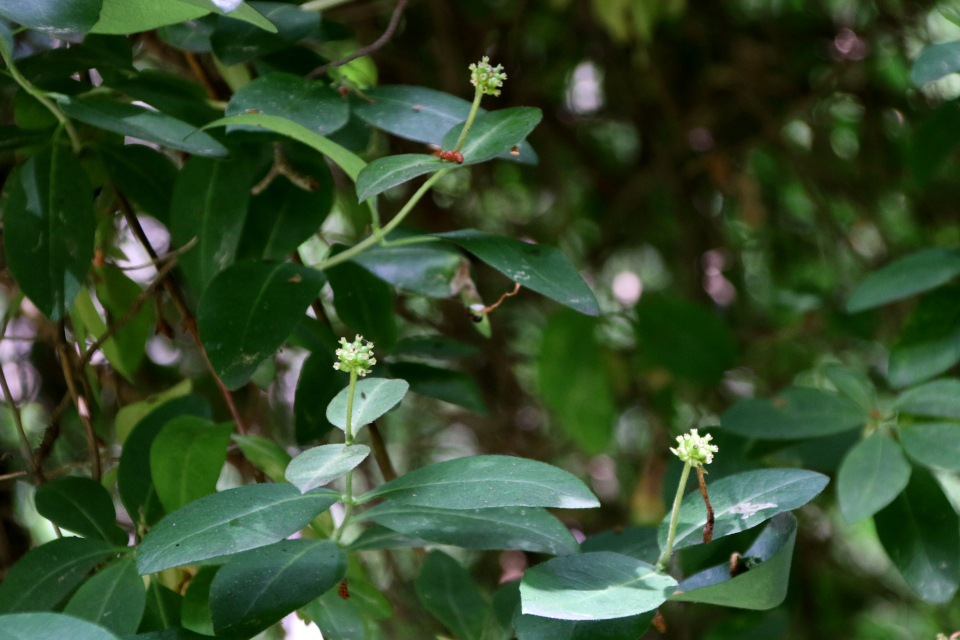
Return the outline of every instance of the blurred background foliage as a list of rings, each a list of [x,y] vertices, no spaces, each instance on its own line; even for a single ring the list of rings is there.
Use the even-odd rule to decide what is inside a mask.
[[[821,367],[838,362],[867,375],[888,398],[887,356],[915,300],[850,315],[845,300],[868,272],[915,249],[960,245],[959,76],[948,76],[919,88],[910,82],[911,62],[925,44],[960,38],[960,28],[947,21],[935,2],[890,0],[412,0],[390,45],[344,68],[338,83],[362,89],[379,84],[417,84],[469,98],[464,69],[485,54],[510,74],[496,107],[538,106],[545,118],[529,140],[541,159],[537,166],[500,162],[465,168],[446,176],[408,221],[430,233],[470,227],[559,247],[577,266],[600,300],[600,318],[579,315],[525,290],[490,314],[492,337],[483,338],[457,302],[407,294],[394,301],[400,327],[384,326],[381,340],[440,334],[470,346],[440,345],[423,363],[445,362],[470,376],[425,395],[456,398],[468,408],[418,396],[389,417],[384,432],[398,470],[472,453],[504,453],[549,461],[590,479],[604,509],[560,517],[584,536],[622,525],[657,525],[680,470],[666,449],[679,431],[719,425],[719,416],[739,398],[769,396],[790,384],[819,385]],[[789,596],[777,610],[754,613],[672,602],[663,608],[671,638],[838,638],[889,639],[928,638],[960,628],[960,604],[931,605],[917,599],[889,563],[870,520],[848,525],[837,508],[834,482],[817,502],[803,508]],[[380,36],[393,8],[391,3],[326,1],[320,38],[250,60],[211,37],[210,18],[131,37],[137,66],[195,79],[194,63],[200,64],[214,98],[226,100],[231,89],[268,70],[305,71]],[[128,430],[144,407],[135,403],[183,382],[221,403],[191,341],[156,335],[133,382],[116,375],[99,383],[126,408],[102,420]],[[237,393],[241,413],[264,435],[293,448],[314,417],[292,402],[306,350],[285,349]],[[50,328],[27,317],[13,322],[0,354],[37,439],[62,392],[50,348],[29,338]],[[849,432],[812,441],[764,443],[714,431],[721,450],[709,478],[765,465],[798,466],[833,473],[858,434]],[[414,557],[405,551],[385,554],[367,569],[396,606],[394,618],[383,622],[385,638],[413,638],[438,629],[420,616],[409,586],[416,572]],[[51,533],[30,509],[29,484],[3,483],[3,566]],[[370,158],[388,153],[424,152],[424,145],[396,140],[354,121],[333,137]],[[340,181],[325,238],[352,237],[365,225],[350,184]],[[527,562],[519,552],[472,554],[473,574],[487,590]],[[83,461],[86,447],[77,414],[65,412],[50,469]],[[746,544],[734,535],[721,544],[684,550],[683,567],[710,566]],[[0,119],[21,124],[47,115],[3,85]],[[475,274],[480,296],[490,304],[512,286],[502,275],[481,266]],[[22,469],[13,421],[3,412],[3,474]],[[413,189],[403,184],[380,200],[385,219],[401,206]],[[39,52],[59,44],[34,32],[21,46]],[[197,42],[192,62],[170,45]],[[239,456],[231,455],[235,477],[252,472]],[[416,378],[409,362],[394,365],[399,377]],[[941,479],[957,506],[955,476]],[[335,329],[349,325],[327,304]],[[225,406],[214,404],[214,418],[229,420]],[[191,112],[180,117],[194,123],[212,118]],[[10,154],[0,156],[4,172],[13,165]]]

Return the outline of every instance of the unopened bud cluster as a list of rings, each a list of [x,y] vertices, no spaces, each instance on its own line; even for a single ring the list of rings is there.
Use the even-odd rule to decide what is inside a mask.
[[[718,446],[709,444],[712,439],[712,435],[708,434],[704,436],[699,435],[697,429],[693,429],[688,433],[677,437],[678,445],[676,449],[671,448],[670,451],[679,457],[681,461],[689,464],[695,467],[701,467],[712,462],[714,453],[718,453]]]
[[[503,71],[502,64],[492,68],[489,62],[489,57],[484,56],[479,64],[471,64],[469,68],[471,72],[471,83],[482,93],[497,96],[501,95],[499,89],[503,85],[503,81],[507,79],[507,75]]]
[[[370,368],[377,363],[372,350],[375,344],[364,340],[362,336],[357,335],[354,341],[349,344],[345,338],[340,339],[341,348],[335,351],[340,361],[332,365],[335,369],[350,373],[355,371],[361,377],[370,373]]]

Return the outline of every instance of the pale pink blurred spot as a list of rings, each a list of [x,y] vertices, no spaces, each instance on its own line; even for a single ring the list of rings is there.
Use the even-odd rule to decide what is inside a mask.
[[[285,640],[323,640],[323,637],[318,627],[313,623],[307,624],[298,617],[296,613],[292,613],[283,619],[282,626],[285,632]]]

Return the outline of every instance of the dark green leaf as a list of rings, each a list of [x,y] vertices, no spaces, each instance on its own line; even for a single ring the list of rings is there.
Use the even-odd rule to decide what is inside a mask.
[[[193,501],[216,492],[216,485],[227,456],[227,448],[234,427],[233,423],[215,424],[208,420],[192,416],[181,416],[168,421],[153,441],[150,454],[150,468],[156,493],[165,510],[172,512]]]
[[[638,615],[606,620],[590,620],[584,621],[562,620],[529,615],[518,614],[514,620],[519,640],[635,640],[641,637],[649,627],[656,612],[652,611]]]
[[[589,537],[580,544],[583,552],[609,551],[632,557],[650,564],[656,564],[660,554],[657,529],[652,527],[626,527],[621,530],[608,531]]]
[[[237,91],[232,97],[225,111],[225,115],[230,116],[254,111],[268,115],[278,116],[299,124],[318,134],[326,136],[344,127],[349,119],[349,102],[326,83],[316,80],[311,80],[287,73],[272,73],[259,78]]]
[[[366,529],[350,543],[349,548],[353,551],[390,549],[416,547],[425,547],[431,543],[421,539],[403,535],[395,531],[379,525],[375,525]]]
[[[37,488],[35,499],[37,511],[43,516],[63,528],[89,538],[97,538],[113,544],[125,546],[128,541],[128,535],[116,525],[116,515],[112,499],[100,483],[88,478],[73,476],[65,476],[46,483]]]
[[[825,487],[830,479],[816,472],[799,469],[764,469],[738,473],[707,484],[710,500],[715,513],[714,539],[750,529],[780,513],[798,508],[816,497]],[[707,517],[706,508],[698,489],[686,495],[681,504],[674,546],[674,550],[702,543],[702,534]],[[659,528],[658,538],[661,548],[665,545],[669,527],[669,514]]]
[[[96,24],[99,18],[103,0],[0,0],[0,15],[23,26],[47,32],[56,38],[71,39],[86,33]]]
[[[132,558],[124,558],[100,571],[84,583],[71,598],[64,609],[64,613],[95,623],[119,635],[134,634],[138,628],[146,606],[146,592],[142,578],[138,574]]]
[[[935,288],[947,282],[960,274],[960,250],[940,248],[934,248],[917,252],[901,258],[869,275],[850,297],[847,304],[848,311],[852,313],[876,307],[909,297]]]
[[[420,574],[415,583],[416,594],[422,605],[451,631],[454,636],[462,640],[481,640],[488,614],[487,606],[469,573],[455,560],[441,551],[433,550],[426,556]]]
[[[324,283],[323,273],[317,270],[289,263],[275,263],[246,262],[236,264],[217,275],[207,287],[198,305],[198,328],[204,346],[215,371],[229,388],[234,389],[246,383],[264,360],[272,356],[292,332],[310,304],[315,299]]]
[[[540,109],[532,107],[513,107],[477,115],[461,149],[465,165],[485,162],[510,151],[512,147],[520,144],[533,130],[542,119],[542,113]],[[463,124],[457,124],[443,136],[441,147],[446,150],[454,149],[463,128]]]
[[[331,444],[315,447],[303,452],[292,460],[288,466],[285,474],[286,480],[302,491],[306,492],[328,483],[337,478],[359,465],[370,454],[370,449],[364,445]]]
[[[298,444],[304,444],[324,436],[334,427],[326,417],[327,406],[348,383],[349,378],[333,368],[334,358],[326,352],[315,352],[309,356],[303,364],[295,393],[294,408],[295,431]]]
[[[256,9],[251,5],[255,4],[262,8],[264,3],[259,2],[250,4],[244,3],[229,11],[224,10],[213,0],[179,0],[198,7],[207,9],[213,13],[220,15],[228,15],[232,18],[242,20],[263,30],[269,33],[277,33],[277,28],[271,21],[267,19]]]
[[[199,634],[183,628],[178,627],[165,630],[138,634],[134,636],[128,636],[120,640],[207,640],[210,636]]]
[[[399,341],[390,351],[390,355],[400,355],[438,359],[463,358],[473,357],[479,354],[480,350],[473,346],[441,335],[431,336],[406,338]]]
[[[93,206],[93,188],[84,169],[69,149],[58,145],[34,155],[10,173],[0,199],[0,207],[3,211],[4,247],[8,267],[24,294],[53,322],[64,318],[85,280],[93,258],[95,226]]]
[[[555,248],[531,244],[511,238],[468,229],[435,235],[459,246],[521,285],[588,315],[599,315],[599,308],[593,293],[576,271],[565,255]]]
[[[600,504],[586,486],[572,474],[542,462],[510,456],[487,455],[461,458],[433,464],[406,474],[373,490],[360,498],[361,503],[376,498],[385,498],[404,504],[453,509],[470,509],[516,506],[564,508],[576,509],[596,507]]]
[[[60,107],[70,117],[90,125],[116,133],[144,140],[197,155],[223,157],[228,153],[225,147],[206,133],[196,131],[194,126],[165,114],[134,105],[102,97],[83,97],[61,102]]]
[[[670,600],[705,603],[747,609],[764,610],[779,606],[786,597],[797,530],[797,519],[790,513],[781,513],[773,519],[738,562],[744,564],[751,563],[747,571],[731,578],[730,562],[725,563],[694,575],[681,582],[677,589],[684,593],[671,595]]]
[[[55,607],[84,580],[92,569],[106,559],[116,555],[121,549],[105,542],[93,539],[67,537],[54,540],[29,551],[8,571],[0,585],[0,613],[7,613],[50,610]]]
[[[341,599],[336,591],[330,591],[321,598],[307,605],[303,610],[317,625],[323,636],[324,640],[366,640],[367,634],[359,604],[352,599]]]
[[[947,378],[932,381],[910,389],[899,395],[893,407],[901,412],[925,416],[949,418],[960,418],[960,379]]]
[[[244,159],[217,160],[195,157],[187,162],[176,180],[171,201],[170,226],[172,244],[182,247],[197,237],[197,243],[179,258],[179,264],[196,295],[200,296],[213,278],[233,263],[240,240],[250,201],[251,169]]]
[[[210,592],[210,603],[215,631],[219,635],[250,637],[278,621],[295,609],[317,598],[341,581],[346,571],[347,557],[334,541],[298,539],[283,541],[237,555],[221,568],[214,579]]]
[[[100,19],[94,27],[94,33],[124,34],[144,32],[162,26],[195,19],[205,15],[209,11],[175,0],[103,0],[103,9],[100,15]]]
[[[960,286],[950,285],[935,290],[923,296],[909,317],[890,355],[888,371],[888,378],[894,387],[904,387],[929,379],[947,370],[960,361]]]
[[[632,616],[656,609],[676,587],[676,581],[668,575],[657,573],[653,566],[627,556],[609,552],[596,552],[558,557],[527,570],[521,582],[522,612],[530,615],[567,620],[601,620]]]
[[[397,340],[397,326],[393,311],[394,299],[393,291],[389,284],[373,275],[367,270],[352,262],[346,262],[324,270],[334,294],[334,305],[340,319],[349,327],[359,332],[379,345],[380,349],[389,349]]]
[[[455,167],[456,164],[430,155],[412,154],[404,154],[380,158],[370,163],[359,173],[356,184],[356,192],[359,201],[364,201],[398,185],[424,174],[436,172],[446,167]]]
[[[123,146],[113,145],[104,145],[98,148],[101,160],[118,189],[131,200],[142,211],[165,223],[169,221],[171,195],[178,172],[176,166],[164,155],[146,146],[132,144]]]
[[[10,125],[0,125],[0,152],[8,152],[22,148],[46,143],[50,138],[50,132],[39,132],[26,130],[16,126]]]
[[[240,448],[247,460],[252,464],[263,471],[274,482],[284,482],[284,474],[291,460],[291,455],[276,443],[260,436],[250,435],[233,435],[233,439]]]
[[[458,270],[465,259],[459,250],[444,243],[435,242],[430,243],[390,246],[374,245],[351,259],[379,278],[401,289],[435,298],[448,298],[454,294],[451,284]],[[399,234],[395,232],[388,235],[390,240],[408,237],[414,234]]]
[[[188,630],[208,636],[214,635],[214,629],[210,607],[210,596],[211,584],[221,567],[215,566],[205,566],[200,568],[196,575],[192,579],[184,595],[181,608],[181,624]]]
[[[165,514],[156,494],[150,469],[150,453],[152,445],[157,435],[166,423],[178,416],[190,415],[210,419],[211,410],[206,400],[200,396],[190,395],[171,400],[159,406],[138,422],[125,441],[121,454],[118,470],[118,487],[120,496],[124,506],[134,522],[152,525]]]
[[[911,79],[915,85],[920,86],[939,79],[946,75],[960,71],[960,40],[951,42],[926,45],[916,59],[911,70]]]
[[[482,392],[473,377],[461,372],[434,367],[419,363],[401,362],[390,365],[391,375],[406,380],[414,393],[464,407],[485,416],[487,411]]]
[[[769,440],[786,440],[818,437],[831,435],[859,427],[866,423],[869,417],[866,411],[845,397],[817,389],[804,387],[789,387],[771,400],[763,399],[744,399],[737,402],[720,417],[723,430],[739,435]]]
[[[278,51],[314,33],[320,27],[320,15],[314,11],[301,11],[298,6],[291,4],[268,2],[249,2],[250,6],[278,28],[276,34],[269,33],[251,24],[226,16],[220,17],[217,26],[211,37],[211,42],[214,52],[223,64],[230,65],[247,62],[256,57]]]
[[[924,465],[951,471],[960,471],[960,458],[957,454],[960,449],[960,423],[952,422],[936,422],[902,426],[898,429],[900,442],[904,449],[911,458]]]
[[[363,426],[369,424],[383,415],[399,403],[405,395],[410,386],[403,380],[391,380],[380,378],[370,378],[358,382],[355,388],[353,411],[351,417],[352,428],[355,434]],[[349,389],[345,388],[329,403],[326,413],[327,420],[332,424],[342,430],[346,430],[346,418]]]
[[[138,551],[137,560],[138,569],[143,575],[169,568],[268,545],[283,539],[298,531],[339,499],[339,494],[321,489],[302,495],[295,486],[285,484],[257,484],[227,490],[198,500],[165,517],[146,536]]]
[[[160,584],[158,580],[151,580],[147,590],[147,604],[139,630],[142,633],[151,631],[160,632],[167,630],[167,634],[175,638],[180,638],[176,633],[179,629],[183,596]]]
[[[507,507],[464,510],[440,509],[386,502],[362,514],[362,518],[384,526],[405,535],[436,543],[475,549],[518,550],[564,555],[578,552],[578,545],[572,535],[562,523],[544,509],[520,507]]]
[[[69,640],[117,640],[116,636],[104,629],[84,620],[80,620],[74,617],[57,613],[23,613],[25,614],[8,615],[0,617],[0,640],[63,640],[69,638]]]
[[[210,42],[210,37],[217,23],[217,17],[208,15],[202,18],[182,23],[165,26],[158,29],[157,34],[164,42],[176,48],[194,53],[208,53],[212,51],[212,46]]]
[[[837,475],[837,492],[840,509],[847,521],[852,523],[871,516],[892,502],[906,486],[910,478],[911,468],[898,444],[882,433],[876,432],[869,437],[860,442],[847,453]]]
[[[923,599],[935,603],[945,603],[951,600],[960,583],[960,519],[933,476],[924,469],[915,468],[905,491],[893,502],[874,517],[879,539],[894,565],[912,589]]]
[[[836,388],[839,392],[852,400],[865,411],[871,412],[876,408],[877,402],[876,388],[867,376],[846,366],[838,364],[829,364],[824,366],[822,370],[826,377]]]
[[[115,81],[113,88],[136,100],[140,101],[168,115],[198,127],[209,123],[222,115],[222,111],[216,109],[207,103],[208,96],[201,86],[177,75],[149,69],[143,69],[135,76]]]

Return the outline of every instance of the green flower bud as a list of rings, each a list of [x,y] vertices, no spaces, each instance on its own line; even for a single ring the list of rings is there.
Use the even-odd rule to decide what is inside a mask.
[[[670,451],[679,457],[683,462],[688,463],[695,467],[701,468],[704,464],[708,464],[712,462],[714,453],[718,453],[718,446],[709,444],[712,439],[712,435],[708,434],[704,436],[700,436],[697,429],[692,429],[689,434],[685,434],[677,437],[678,445],[676,449],[671,448]]]
[[[471,83],[482,93],[497,96],[501,95],[499,90],[507,76],[503,71],[502,65],[498,65],[493,68],[489,63],[489,57],[484,56],[480,62],[469,66],[471,73]]]
[[[362,377],[370,373],[370,367],[376,364],[376,360],[373,356],[372,350],[375,344],[365,340],[358,334],[353,342],[348,343],[344,337],[340,339],[341,348],[335,351],[340,361],[332,365],[335,369],[349,373],[355,371]]]

